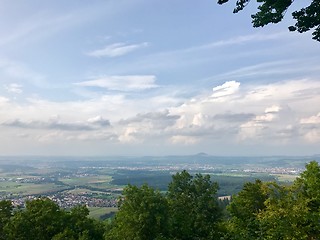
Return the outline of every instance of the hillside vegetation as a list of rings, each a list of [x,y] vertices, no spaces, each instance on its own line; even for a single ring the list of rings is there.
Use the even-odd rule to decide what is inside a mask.
[[[179,172],[173,176],[165,194],[145,184],[140,186],[129,185],[124,189],[123,194],[119,202],[119,210],[112,220],[100,221],[89,217],[89,209],[85,206],[78,206],[68,210],[60,208],[57,204],[47,198],[28,201],[24,209],[16,209],[9,200],[0,201],[0,239],[17,240],[46,240],[50,239],[57,240],[65,239],[92,240],[108,239],[113,240],[148,240],[152,239],[163,240],[175,239],[188,240],[232,239],[236,240],[247,239],[288,239],[315,240],[320,238],[320,168],[317,162],[313,161],[306,165],[305,171],[290,185],[281,185],[275,182],[264,182],[260,180],[245,183],[243,188],[237,195],[233,196],[230,204],[225,208],[227,201],[217,199],[218,184],[211,180],[210,176],[200,174],[192,175],[186,171]]]

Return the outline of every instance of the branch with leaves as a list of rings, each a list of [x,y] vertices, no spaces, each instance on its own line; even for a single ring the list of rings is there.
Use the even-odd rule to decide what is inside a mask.
[[[296,21],[295,25],[287,27],[291,31],[298,31],[299,33],[303,33],[313,29],[312,38],[317,41],[320,41],[320,0],[313,0],[309,5],[296,11],[292,12],[292,16]],[[256,0],[260,4],[258,7],[258,13],[251,15],[252,21],[254,27],[262,27],[270,23],[278,23],[282,21],[289,7],[293,4],[294,0]],[[237,0],[233,13],[237,13],[245,8],[249,4],[250,0]],[[223,4],[230,1],[228,0],[218,0],[218,4]]]

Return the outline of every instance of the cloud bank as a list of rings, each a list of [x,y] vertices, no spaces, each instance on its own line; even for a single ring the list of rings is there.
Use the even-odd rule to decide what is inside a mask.
[[[288,146],[299,144],[320,144],[320,116],[318,104],[320,100],[320,82],[308,80],[295,80],[261,85],[241,84],[235,81],[230,81],[214,87],[206,92],[186,98],[170,96],[164,92],[156,96],[142,94],[139,100],[133,101],[130,96],[122,95],[103,95],[99,98],[75,102],[53,102],[41,100],[30,99],[27,107],[0,96],[0,124],[3,134],[16,133],[16,138],[31,139],[38,141],[53,142],[58,140],[62,142],[75,141],[96,141],[106,144],[132,144],[139,146],[151,145],[156,146],[161,145],[174,146],[187,145],[197,148],[206,143],[217,144],[221,142],[231,145],[262,144]],[[84,86],[95,86],[120,90],[121,84],[114,84],[115,77],[109,83],[107,79],[80,83]],[[148,81],[127,87],[127,90],[148,88],[149,84],[154,84],[152,76]],[[170,102],[162,100],[171,98]],[[51,116],[60,116],[55,118]]]

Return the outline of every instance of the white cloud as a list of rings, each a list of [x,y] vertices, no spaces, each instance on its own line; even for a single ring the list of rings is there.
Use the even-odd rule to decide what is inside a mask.
[[[176,135],[178,136],[172,136],[170,139],[173,144],[180,144],[189,145],[193,145],[199,142],[199,139],[195,138],[197,137],[186,136]]]
[[[135,134],[139,131],[134,127],[129,126],[124,129],[122,133],[119,137],[119,141],[122,143],[133,143],[138,141],[138,140],[135,136]]]
[[[317,106],[320,101],[320,82],[305,80],[278,82],[270,84],[246,84],[242,87],[235,82],[227,82],[219,86],[213,88],[217,97],[225,100],[223,101],[211,101],[212,94],[195,97],[191,100],[180,106],[172,109],[172,113],[181,115],[176,124],[177,129],[185,130],[190,129],[190,126],[198,126],[191,129],[198,132],[203,140],[222,131],[220,138],[230,137],[229,141],[236,140],[243,140],[252,141],[259,140],[271,143],[279,141],[283,142],[285,137],[289,141],[304,141],[300,138],[309,130],[300,127],[301,122],[318,122],[318,115],[305,119],[299,122],[299,116],[305,116],[311,113],[318,112]]]
[[[60,141],[79,142],[83,141],[118,144],[129,144],[133,143],[138,147],[144,144],[165,144],[169,145],[173,143],[177,146],[187,145],[202,146],[201,144],[235,144],[240,146],[244,144],[286,144],[290,146],[291,142],[304,144],[320,142],[319,127],[320,117],[318,105],[320,101],[320,83],[315,81],[301,80],[302,81],[279,82],[271,84],[242,84],[232,81],[213,87],[214,93],[209,88],[206,92],[185,98],[179,97],[179,94],[170,95],[170,92],[160,89],[154,93],[139,92],[139,98],[133,98],[128,94],[111,94],[80,101],[56,102],[33,98],[22,104],[12,101],[4,97],[0,98],[0,126],[2,133],[8,133],[26,137],[20,137],[21,141],[25,139],[46,142]],[[214,95],[225,101],[211,101]],[[84,85],[93,86],[97,83],[88,83]]]
[[[22,85],[14,83],[7,85],[5,85],[5,89],[10,93],[12,93],[19,94],[23,92],[22,87]]]
[[[300,123],[305,124],[320,124],[320,111],[318,114],[310,117],[301,119],[300,122]]]
[[[138,91],[155,88],[158,87],[155,82],[157,78],[153,75],[127,75],[123,76],[107,76],[103,77],[93,80],[76,83],[74,84],[78,86],[89,87],[96,87],[105,88],[109,90],[124,91]]]
[[[261,138],[261,133],[264,128],[263,124],[253,121],[251,121],[240,125],[240,128],[238,136],[239,140],[256,139],[256,140],[260,138]]]
[[[217,99],[225,97],[233,94],[237,92],[240,86],[240,83],[235,81],[228,81],[221,85],[213,88],[213,91],[212,98],[217,98]]]
[[[0,97],[0,104],[4,104],[9,102],[9,99],[5,97],[1,96]]]
[[[273,114],[266,114],[262,115],[259,115],[255,117],[255,121],[258,122],[270,122],[274,120],[275,119],[275,115]]]
[[[123,125],[128,125],[137,124],[144,127],[144,129],[149,128],[151,128],[150,131],[157,130],[161,130],[161,131],[165,130],[168,126],[174,125],[177,119],[179,119],[179,116],[170,114],[169,110],[167,109],[165,110],[156,112],[140,113],[138,114],[134,117],[123,120],[120,120],[119,123]]]
[[[85,122],[76,121],[78,122],[64,122],[58,119],[50,119],[46,121],[32,120],[34,121],[23,121],[19,119],[16,119],[7,121],[0,123],[0,125],[7,127],[19,128],[26,129],[42,129],[51,130],[74,131],[91,131],[96,130],[103,127],[107,127],[110,126],[110,122],[108,120],[93,118],[92,118]]]
[[[304,137],[307,141],[312,143],[316,143],[320,142],[320,129],[313,129],[309,131],[304,135]]]
[[[142,48],[147,47],[149,44],[147,42],[143,42],[145,43],[135,44],[116,43],[109,45],[108,45],[102,49],[95,50],[88,53],[87,54],[87,55],[95,57],[117,57],[122,56],[139,49]]]
[[[259,139],[269,134],[270,128],[274,128],[273,130],[274,132],[278,131],[278,127],[276,126],[271,126],[272,122],[276,119],[278,118],[278,114],[281,108],[280,106],[274,105],[265,109],[264,114],[257,115],[252,119],[249,121],[245,123],[240,125],[239,131],[239,135],[238,136],[240,140],[253,139]]]
[[[192,125],[199,126],[200,126],[204,125],[205,121],[205,117],[206,118],[202,113],[198,113],[196,114],[195,114],[192,121]]]
[[[320,142],[320,112],[315,115],[309,117],[303,118],[300,121],[301,125],[301,129],[300,130],[304,136],[304,137],[308,142],[315,143]]]
[[[194,47],[184,50],[187,51],[205,50],[213,48],[226,46],[238,44],[242,44],[250,42],[260,42],[274,40],[287,36],[287,32],[277,32],[279,33],[268,34],[264,34],[260,33],[248,35],[242,35],[235,37],[219,41],[217,41],[206,44],[199,46]]]
[[[277,105],[273,105],[273,106],[266,108],[265,111],[266,114],[271,113],[278,113],[281,109],[281,107]]]
[[[249,88],[244,97],[243,101],[264,101],[267,99],[274,102],[282,102],[286,101],[296,103],[313,99],[315,99],[317,94],[320,93],[320,82],[305,79],[301,80],[282,81],[268,84],[263,84],[255,86],[254,85]]]
[[[105,126],[109,126],[110,124],[109,120],[104,119],[103,117],[99,115],[100,116],[98,116],[91,118],[90,118],[86,121],[91,124]]]

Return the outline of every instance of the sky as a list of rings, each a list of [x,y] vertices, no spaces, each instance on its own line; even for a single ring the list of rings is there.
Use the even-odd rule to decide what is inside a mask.
[[[34,0],[22,1],[0,0],[0,155],[97,155],[184,155],[202,152],[213,155],[311,155],[320,153],[320,43],[312,40],[310,33],[303,34],[289,32],[287,28],[293,23],[289,12],[281,23],[258,28],[252,28],[250,15],[255,13],[257,7],[253,1],[243,12],[233,15],[234,0],[220,7],[214,0],[193,1],[177,0],[60,0],[52,1]],[[293,5],[290,11],[302,6]]]

